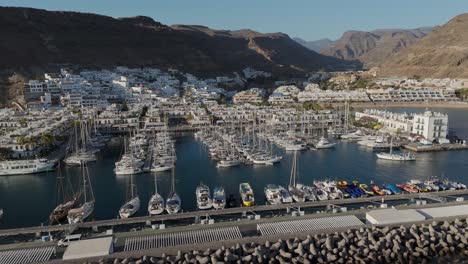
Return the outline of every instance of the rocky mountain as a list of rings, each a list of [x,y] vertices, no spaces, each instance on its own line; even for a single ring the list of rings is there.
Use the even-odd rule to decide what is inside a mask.
[[[343,62],[338,59],[318,54],[303,47],[282,33],[264,34],[248,30],[233,31],[215,30],[199,26],[166,26],[147,17],[115,18],[100,15],[72,12],[53,12],[39,9],[0,7],[0,32],[2,39],[0,46],[1,68],[42,66],[57,63],[79,64],[83,66],[110,66],[117,65],[174,67],[195,73],[210,74],[228,73],[240,70],[248,66],[270,71],[274,70],[283,71],[303,71],[316,70],[323,67],[339,68]]]
[[[213,76],[237,72],[247,67],[271,72],[277,75],[296,76],[303,76],[305,72],[323,69],[337,70],[349,68],[351,63],[332,57],[319,54],[302,46],[283,33],[264,34],[249,30],[230,31],[226,30],[215,30],[201,26],[186,26],[182,25],[168,26],[155,21],[151,18],[141,16],[125,18],[117,18],[87,13],[52,11],[28,8],[0,7],[0,34],[3,38],[0,42],[0,94],[3,99],[11,97],[18,93],[15,89],[1,89],[12,85],[21,86],[21,80],[49,70],[57,70],[57,65],[78,65],[82,67],[112,67],[118,65],[124,65],[132,67],[148,66],[164,68],[175,68],[202,76]]]
[[[413,76],[443,78],[447,77],[456,78],[468,78],[468,13],[454,17],[444,25],[436,28],[419,42],[404,50],[383,64],[380,68],[380,74],[385,76]]]
[[[326,55],[346,60],[357,60],[361,62],[367,67],[376,66],[403,49],[414,44],[427,35],[431,28],[426,27],[422,28],[408,30],[400,29],[389,29],[375,30],[370,32],[360,31],[351,31],[345,32],[341,38],[336,43],[321,50],[320,53]]]
[[[331,40],[327,38],[322,39],[313,41],[307,41],[301,38],[297,37],[294,38],[294,40],[305,47],[316,52],[321,52],[319,51],[330,46],[336,43],[336,41]]]

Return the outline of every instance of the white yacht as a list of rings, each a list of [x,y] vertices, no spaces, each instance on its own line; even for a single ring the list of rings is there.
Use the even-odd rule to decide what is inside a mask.
[[[278,186],[274,184],[269,184],[265,186],[264,191],[267,202],[272,205],[281,204],[282,202],[281,196],[280,194],[280,190]]]
[[[0,209],[0,220],[1,220],[4,214],[4,211],[1,207]]]
[[[321,137],[319,141],[315,144],[315,148],[318,149],[325,149],[332,148],[336,146],[336,142],[330,142],[327,138],[323,137]]]
[[[0,161],[0,176],[15,175],[27,174],[31,174],[49,171],[55,170],[54,169],[56,162],[55,160],[49,160],[42,158],[41,159],[23,160],[18,160]]]
[[[209,187],[203,184],[199,184],[196,189],[196,197],[197,205],[198,209],[203,210],[211,209],[212,207],[212,200]]]
[[[81,166],[82,170],[83,192],[83,197],[84,199],[82,204],[80,207],[69,210],[67,217],[69,224],[74,224],[82,222],[88,217],[89,217],[94,210],[94,197],[87,167],[86,163],[82,163]],[[88,187],[90,191],[88,195]]]
[[[216,209],[224,209],[224,208],[226,205],[226,198],[225,191],[223,187],[215,187],[213,191],[213,208]]]

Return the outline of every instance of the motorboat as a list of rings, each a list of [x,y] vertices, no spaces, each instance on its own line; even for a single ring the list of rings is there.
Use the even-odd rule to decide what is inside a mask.
[[[223,187],[215,187],[213,190],[213,208],[216,209],[224,209],[226,205],[226,198],[225,191]]]
[[[293,199],[289,191],[284,187],[280,185],[278,186],[279,190],[279,194],[281,198],[281,202],[284,203],[292,203],[293,201]]]
[[[327,138],[323,137],[321,137],[319,141],[316,143],[314,147],[317,149],[327,149],[335,147],[337,143],[335,142],[330,142]]]
[[[266,199],[269,204],[274,205],[281,204],[282,202],[282,198],[280,192],[280,190],[278,186],[274,184],[269,184],[265,186],[264,191]]]
[[[201,183],[197,186],[196,191],[196,197],[197,205],[198,209],[203,210],[211,209],[212,207],[212,200],[209,187]]]
[[[313,187],[298,183],[297,182],[296,187],[299,188],[304,194],[306,202],[307,201],[316,201],[317,199],[315,196],[315,191]]]
[[[239,187],[239,190],[242,201],[243,206],[250,207],[248,206],[252,206],[255,204],[255,200],[253,190],[250,185],[249,183],[241,183]]]

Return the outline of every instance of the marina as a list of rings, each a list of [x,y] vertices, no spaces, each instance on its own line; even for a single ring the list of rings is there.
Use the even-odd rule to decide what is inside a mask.
[[[139,142],[147,140],[146,158],[134,162],[141,164],[141,170],[151,167],[153,157],[160,159],[165,156],[173,163],[177,157],[175,170],[152,172],[141,171],[133,176],[133,185],[138,191],[138,196],[141,204],[147,205],[156,191],[163,198],[168,198],[174,182],[178,197],[173,197],[182,212],[192,212],[198,209],[195,191],[201,181],[212,191],[222,188],[223,192],[216,195],[210,191],[213,207],[217,198],[217,208],[236,206],[240,206],[239,184],[245,182],[251,185],[254,200],[257,205],[266,204],[265,187],[269,184],[277,184],[290,192],[300,190],[304,194],[314,192],[315,182],[324,180],[352,182],[356,180],[361,184],[367,184],[367,190],[376,188],[373,184],[385,189],[386,184],[405,183],[410,180],[417,180],[424,182],[432,176],[463,183],[464,179],[459,172],[467,164],[466,151],[439,153],[416,153],[416,162],[402,163],[377,159],[374,151],[358,144],[344,140],[337,140],[333,148],[289,151],[276,143],[272,144],[260,137],[255,137],[259,147],[266,148],[267,152],[282,158],[280,162],[267,166],[248,163],[227,168],[217,167],[218,161],[212,158],[209,147],[198,137],[190,133],[178,134],[172,139],[163,131],[152,141],[144,138],[138,139],[139,134],[132,137],[132,148]],[[57,173],[64,175],[76,186],[80,186],[82,171],[79,167],[60,165],[57,170],[31,175],[0,176],[0,206],[5,211],[0,227],[7,228],[34,226],[48,223],[49,215],[54,209]],[[125,148],[130,149],[129,144],[130,138],[114,138],[104,151],[96,153],[97,160],[86,165],[95,200],[88,221],[115,219],[119,216],[119,208],[128,201],[126,199],[130,184],[131,175],[117,175],[114,170],[116,162],[122,159]],[[451,126],[461,137],[466,136],[465,124],[463,116],[464,110],[450,110]],[[297,156],[296,188],[289,188],[295,152]],[[133,217],[139,217],[149,214],[144,205],[134,213]],[[320,198],[321,191],[309,196],[308,201],[328,199],[328,195]],[[156,153],[154,145],[157,139],[161,148]],[[27,193],[27,196],[18,197],[16,193]],[[348,193],[341,189],[342,193],[351,196],[356,193]],[[18,211],[14,208],[29,208],[24,211]],[[227,151],[226,155],[237,152]],[[30,194],[34,199],[26,199]],[[164,207],[164,201],[158,207]],[[251,134],[244,133],[245,138]],[[227,150],[235,148],[226,146]],[[18,220],[15,216],[23,216]],[[342,166],[336,167],[339,162]]]

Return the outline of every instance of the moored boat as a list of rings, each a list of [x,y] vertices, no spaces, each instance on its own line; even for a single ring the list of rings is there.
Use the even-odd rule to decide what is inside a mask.
[[[203,210],[211,209],[212,207],[212,200],[209,187],[201,183],[197,186],[196,191],[196,197],[197,205],[198,209]]]
[[[0,161],[0,176],[17,175],[28,174],[32,174],[50,171],[54,170],[57,160],[50,160],[43,158],[38,159],[24,160],[16,160]]]
[[[264,189],[264,193],[267,201],[269,204],[274,205],[281,204],[282,202],[280,191],[279,187],[277,185],[273,184],[267,184]]]
[[[248,206],[252,206],[255,204],[255,200],[253,191],[249,183],[241,183],[239,187],[239,190],[242,201],[243,206],[250,207]]]
[[[223,187],[215,187],[213,190],[213,208],[216,209],[224,209],[226,205],[226,198],[225,191]]]

